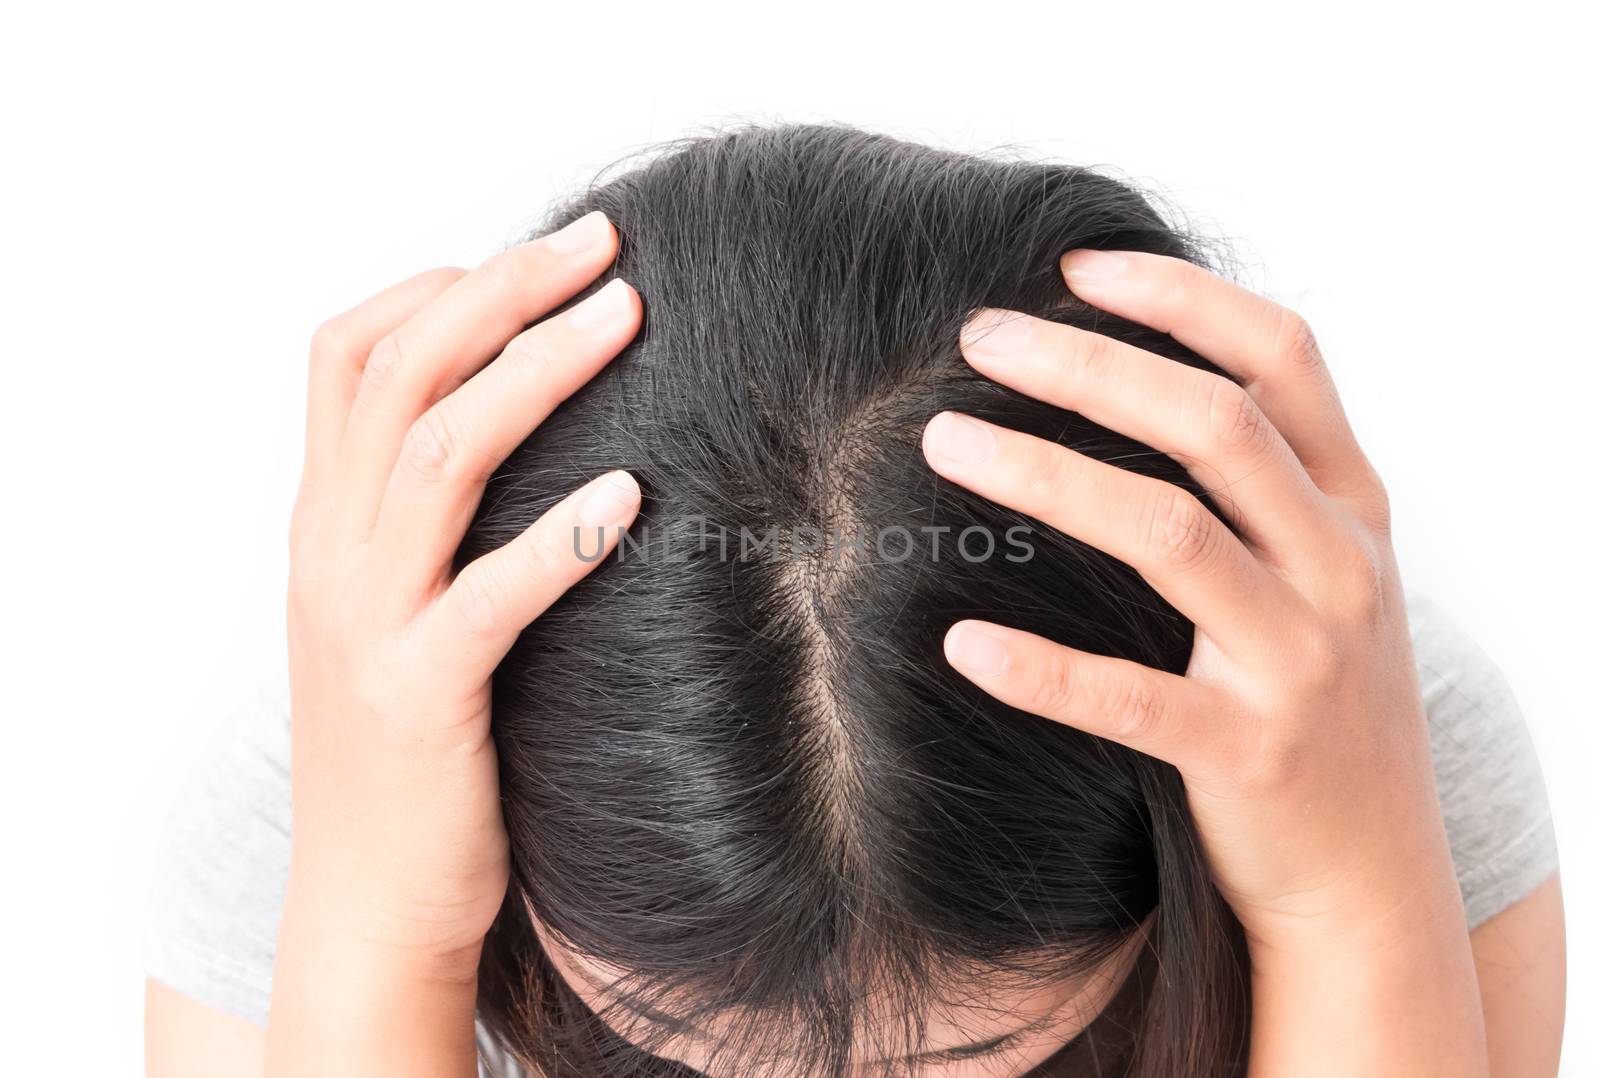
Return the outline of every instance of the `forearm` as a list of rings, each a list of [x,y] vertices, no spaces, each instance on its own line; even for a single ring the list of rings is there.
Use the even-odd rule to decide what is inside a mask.
[[[1375,931],[1321,934],[1309,930],[1303,940],[1251,947],[1254,1000],[1249,1078],[1338,1078],[1379,1076],[1483,1078],[1489,1074],[1482,1008],[1465,921],[1454,893],[1444,893]]]
[[[375,1076],[473,1077],[478,1073],[474,1028],[476,981],[474,955],[460,955],[445,959],[404,953],[366,940],[323,923],[292,901],[286,905],[280,935],[266,1045],[266,1078],[301,1078],[306,1075]]]

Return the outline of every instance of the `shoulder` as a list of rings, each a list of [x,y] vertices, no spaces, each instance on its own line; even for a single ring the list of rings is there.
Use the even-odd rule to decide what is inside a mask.
[[[1426,596],[1408,595],[1407,608],[1422,698],[1425,706],[1439,797],[1469,924],[1476,926],[1532,892],[1557,870],[1557,853],[1546,793],[1536,752],[1510,684],[1495,663],[1439,605]]]

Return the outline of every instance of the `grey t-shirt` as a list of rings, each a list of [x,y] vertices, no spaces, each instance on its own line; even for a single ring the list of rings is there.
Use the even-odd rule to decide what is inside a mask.
[[[289,725],[285,689],[273,686],[238,708],[178,800],[158,871],[146,948],[148,975],[197,1001],[264,1026],[267,1018],[277,927],[285,888],[290,848]],[[1431,601],[1412,595],[1408,609],[1445,825],[1469,924],[1476,926],[1525,896],[1556,871],[1557,854],[1541,773],[1530,738],[1508,683],[1489,658]]]

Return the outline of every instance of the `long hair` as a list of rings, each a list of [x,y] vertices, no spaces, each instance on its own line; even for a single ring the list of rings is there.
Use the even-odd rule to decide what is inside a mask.
[[[1194,629],[1125,564],[937,477],[920,457],[920,429],[940,409],[955,408],[1203,494],[1175,461],[1128,438],[981,378],[958,355],[958,328],[975,307],[1004,307],[1095,330],[1192,365],[1215,369],[1164,335],[1088,307],[1065,290],[1057,258],[1073,247],[1135,249],[1206,262],[1211,256],[1127,184],[1082,167],[945,152],[838,125],[745,128],[667,145],[556,210],[539,233],[600,208],[622,235],[614,272],[640,290],[646,313],[638,338],[495,473],[461,554],[465,560],[508,541],[563,495],[605,469],[628,468],[641,482],[645,504],[624,545],[524,633],[495,675],[493,722],[514,878],[482,957],[479,1013],[512,1054],[551,1078],[627,1078],[694,1074],[611,1032],[622,1014],[669,1032],[717,1016],[726,1058],[783,1060],[789,1074],[843,1075],[871,990],[902,1001],[904,1035],[916,1042],[924,1006],[956,997],[974,976],[1028,985],[1089,969],[1142,929],[1145,953],[1107,1013],[1036,1073],[1212,1078],[1242,1071],[1249,998],[1238,927],[1210,880],[1176,771],[1163,763],[996,702],[950,669],[940,649],[945,629],[964,616],[991,619],[1089,650],[1181,672]],[[626,971],[604,1016],[588,1009],[542,954],[529,912],[567,947]]]

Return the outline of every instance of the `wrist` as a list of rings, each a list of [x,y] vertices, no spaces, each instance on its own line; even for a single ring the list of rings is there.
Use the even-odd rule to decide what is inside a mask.
[[[1397,952],[1423,945],[1424,941],[1465,939],[1466,928],[1461,892],[1441,823],[1426,839],[1391,843],[1386,851],[1373,842],[1361,863],[1347,865],[1324,886],[1268,907],[1239,912],[1252,955],[1287,956],[1374,952]]]
[[[1392,805],[1385,810],[1382,821],[1345,834],[1339,858],[1325,857],[1314,875],[1300,878],[1291,893],[1269,901],[1234,906],[1254,955],[1402,949],[1431,933],[1451,937],[1465,932],[1461,894],[1438,801],[1430,782],[1418,790],[1415,805]]]
[[[455,917],[449,909],[431,908],[421,913],[412,906],[387,899],[381,889],[320,873],[292,860],[284,901],[281,932],[290,931],[321,949],[337,952],[360,964],[389,969],[420,980],[451,984],[474,984],[487,925]]]
[[[370,1075],[467,1076],[477,1074],[475,1029],[478,947],[450,952],[401,945],[356,929],[339,917],[324,921],[326,906],[310,908],[303,902],[286,902],[279,935],[267,1039],[267,1074],[337,1073],[358,1076]]]
[[[1341,894],[1329,894],[1291,909],[1256,910],[1240,918],[1253,964],[1281,962],[1287,964],[1333,956],[1403,952],[1447,940],[1466,939],[1465,917],[1458,885],[1452,876],[1446,879],[1428,878],[1382,888],[1353,888]]]
[[[1385,902],[1364,918],[1352,908],[1329,920],[1276,925],[1270,934],[1247,936],[1251,966],[1253,1009],[1250,1057],[1250,1078],[1313,1078],[1338,1075],[1448,1076],[1463,1078],[1488,1074],[1482,1008],[1460,895],[1418,895],[1413,906]]]
[[[319,921],[286,902],[279,940],[280,949],[293,947],[315,956],[319,965],[355,980],[393,980],[440,995],[475,993],[482,942],[451,949],[440,949],[428,944],[411,944],[387,934],[369,933],[341,917]]]

